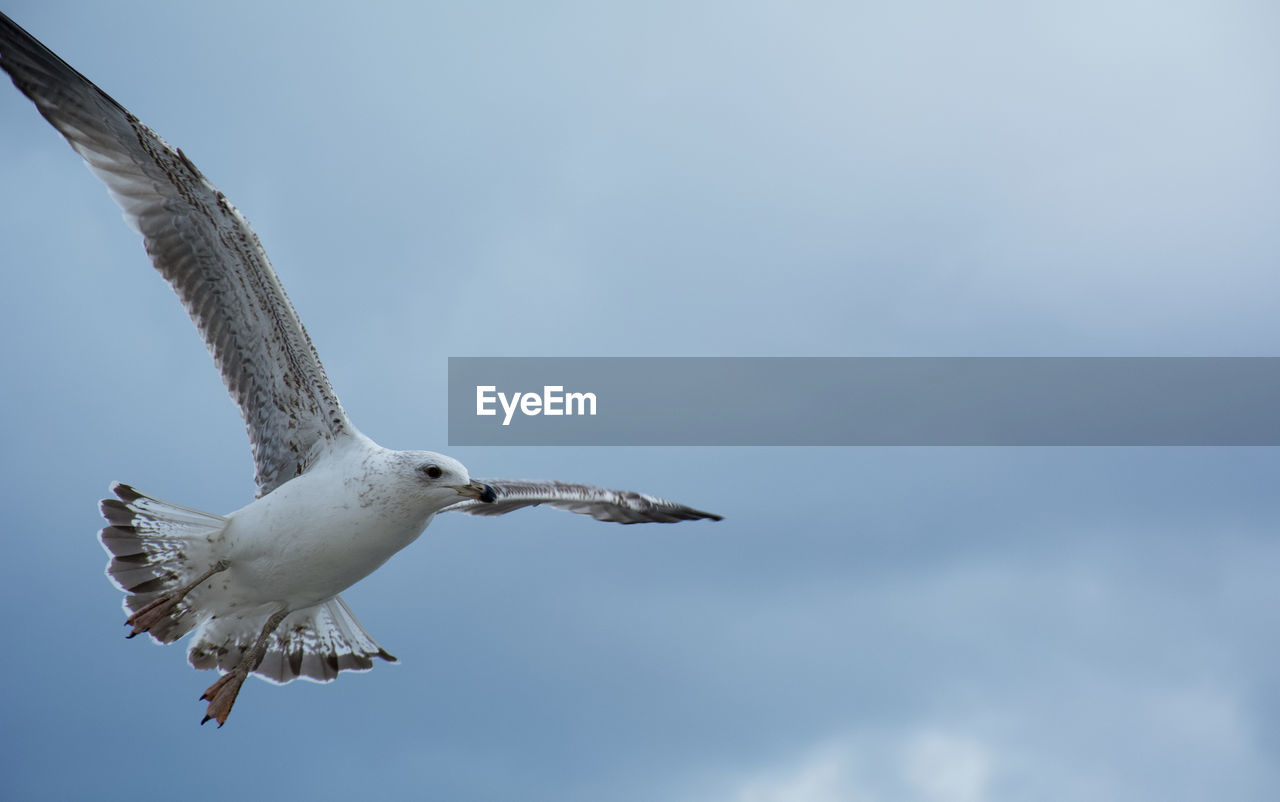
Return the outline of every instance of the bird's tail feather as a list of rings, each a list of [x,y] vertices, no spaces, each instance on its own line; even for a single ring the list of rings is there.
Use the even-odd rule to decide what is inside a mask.
[[[291,612],[273,633],[264,657],[253,672],[276,684],[283,684],[299,678],[317,682],[328,682],[344,671],[367,671],[373,667],[375,657],[391,663],[398,660],[375,643],[339,595],[325,602]],[[236,667],[257,638],[263,621],[269,610],[247,608],[206,621],[194,635],[187,657],[195,668],[229,671]]]
[[[113,483],[111,490],[115,497],[102,500],[100,510],[109,525],[100,531],[100,541],[111,557],[106,573],[116,586],[126,593],[125,610],[131,613],[136,612],[163,594],[182,587],[196,578],[212,564],[210,538],[226,527],[226,518],[152,498],[125,484]],[[193,593],[178,604],[164,621],[150,628],[150,634],[163,644],[179,639],[201,622],[196,612],[198,601]]]

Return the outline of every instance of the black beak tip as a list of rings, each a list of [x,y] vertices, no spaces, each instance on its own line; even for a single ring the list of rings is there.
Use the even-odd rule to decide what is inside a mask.
[[[485,484],[484,489],[479,498],[479,500],[485,503],[492,503],[496,501],[497,495],[492,486]]]

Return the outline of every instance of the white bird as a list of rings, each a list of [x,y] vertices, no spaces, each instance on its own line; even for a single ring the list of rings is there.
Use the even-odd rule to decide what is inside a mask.
[[[10,19],[0,13],[0,66],[104,183],[142,239],[153,264],[179,296],[206,343],[246,423],[256,469],[257,499],[224,517],[153,499],[122,483],[111,486],[115,497],[100,503],[108,524],[99,537],[111,556],[106,573],[124,593],[130,637],[145,632],[164,644],[194,632],[187,656],[194,667],[225,672],[201,696],[209,702],[204,719],[224,724],[246,677],[252,672],[280,684],[300,677],[325,682],[345,670],[368,671],[374,659],[395,660],[368,635],[339,595],[418,537],[439,511],[492,515],[542,503],[618,523],[668,522],[721,517],[643,494],[567,483],[476,480],[454,458],[427,451],[394,451],[379,446],[353,427],[330,385],[309,338],[249,224],[188,159]]]

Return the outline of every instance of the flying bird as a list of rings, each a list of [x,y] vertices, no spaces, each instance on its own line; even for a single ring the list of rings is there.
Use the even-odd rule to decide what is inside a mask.
[[[202,722],[225,723],[245,679],[252,673],[281,684],[300,677],[326,683],[345,671],[368,671],[375,660],[396,661],[362,627],[339,594],[417,538],[441,511],[491,516],[542,504],[616,523],[673,522],[721,517],[645,494],[569,483],[474,479],[459,461],[431,451],[395,451],[380,446],[354,428],[333,390],[308,335],[247,221],[186,157],[10,19],[0,13],[0,66],[105,184],[130,224],[141,234],[152,263],[177,294],[203,338],[245,422],[253,456],[258,494],[249,504],[227,515],[210,514],[151,497],[118,482],[100,508],[107,522],[99,537],[110,558],[106,573],[123,592],[130,637],[145,633],[164,644],[192,634],[187,657],[196,669],[218,669],[222,674],[200,697],[209,704]]]

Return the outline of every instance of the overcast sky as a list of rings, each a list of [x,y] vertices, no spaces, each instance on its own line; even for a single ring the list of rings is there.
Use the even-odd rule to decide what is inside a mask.
[[[248,683],[226,728],[198,727],[210,674],[192,671],[182,648],[125,640],[119,594],[104,577],[96,503],[113,479],[186,505],[225,514],[252,499],[252,468],[242,424],[192,326],[101,186],[19,92],[0,86],[0,321],[7,549],[0,571],[11,640],[0,690],[0,797],[16,799],[418,796],[429,799],[791,802],[1271,799],[1280,776],[1279,454],[1273,449],[447,448],[445,402],[447,356],[1240,356],[1280,354],[1280,58],[1277,5],[1243,0],[1017,2],[429,3],[86,3],[10,0],[6,12],[188,155],[255,225],[356,426],[387,447],[447,450],[479,476],[568,479],[649,491],[726,515],[725,522],[623,528],[539,508],[493,520],[448,518],[344,596],[372,635],[402,662],[325,685]]]

